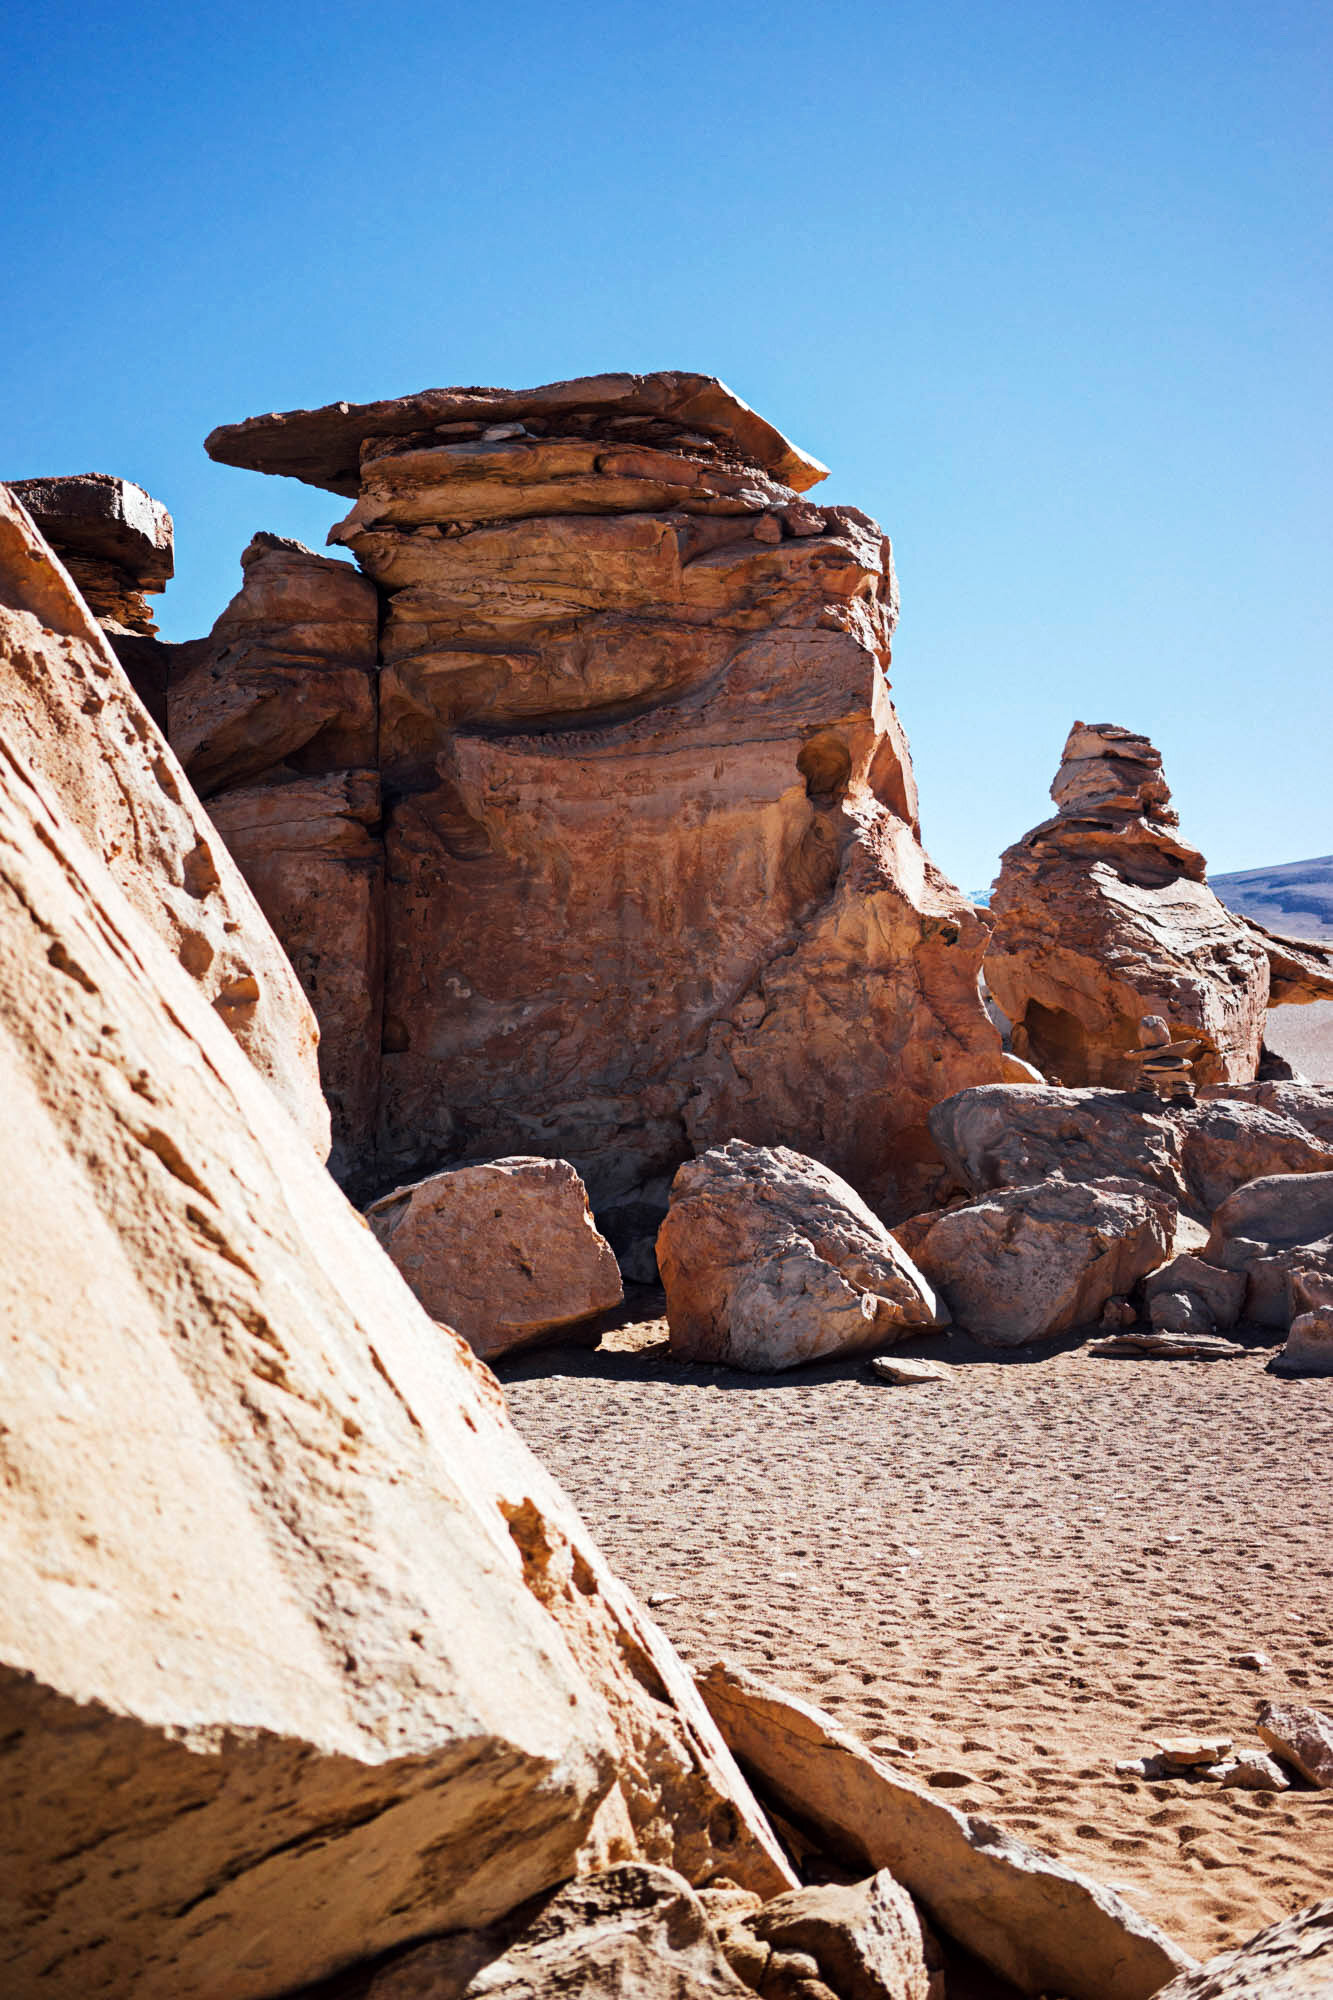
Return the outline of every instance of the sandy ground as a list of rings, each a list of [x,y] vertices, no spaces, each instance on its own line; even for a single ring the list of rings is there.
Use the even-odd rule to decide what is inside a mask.
[[[999,1357],[958,1335],[915,1341],[901,1349],[959,1363],[941,1388],[892,1388],[851,1362],[762,1378],[671,1362],[659,1295],[648,1295],[594,1351],[561,1348],[499,1364],[515,1423],[572,1494],[607,1552],[694,1666],[724,1654],[817,1701],[920,1781],[1115,1884],[1189,1949],[1206,1958],[1333,1887],[1333,1793],[1255,1794],[1184,1781],[1157,1783],[1117,1778],[1113,1761],[1150,1752],[1155,1733],[1220,1733],[1252,1746],[1260,1700],[1281,1694],[1333,1709],[1333,1380],[1281,1380],[1264,1372],[1271,1346],[1220,1364],[1097,1359],[1071,1344],[1021,1358]],[[1235,1656],[1259,1648],[1272,1657],[1267,1673],[1239,1668]]]
[[[1264,1037],[1270,1047],[1287,1058],[1302,1075],[1312,1082],[1333,1083],[1333,1002],[1322,1001],[1300,1006],[1287,1006],[1270,1010]]]

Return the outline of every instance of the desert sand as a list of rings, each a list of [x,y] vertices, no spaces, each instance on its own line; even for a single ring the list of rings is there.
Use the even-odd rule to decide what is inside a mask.
[[[1221,1364],[1099,1359],[1070,1341],[1029,1353],[998,1356],[959,1334],[915,1339],[896,1350],[958,1364],[942,1387],[890,1387],[855,1360],[762,1377],[670,1361],[659,1293],[629,1304],[596,1350],[558,1348],[497,1364],[515,1423],[573,1496],[610,1558],[696,1668],[724,1654],[821,1704],[920,1782],[1115,1885],[1190,1950],[1205,1958],[1326,1894],[1333,1879],[1333,1793],[1255,1794],[1187,1780],[1152,1782],[1117,1777],[1114,1762],[1151,1752],[1156,1734],[1221,1733],[1254,1747],[1260,1701],[1281,1696],[1333,1708],[1333,1601],[1329,1587],[1329,1467],[1333,1460],[1333,1380],[1281,1380],[1265,1372],[1272,1344]],[[1257,1649],[1272,1661],[1263,1672],[1236,1663]]]

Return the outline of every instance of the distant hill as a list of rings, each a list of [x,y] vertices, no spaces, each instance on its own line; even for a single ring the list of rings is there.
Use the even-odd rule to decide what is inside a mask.
[[[1210,885],[1223,903],[1273,930],[1293,937],[1333,943],[1333,854],[1310,860],[1209,877]]]

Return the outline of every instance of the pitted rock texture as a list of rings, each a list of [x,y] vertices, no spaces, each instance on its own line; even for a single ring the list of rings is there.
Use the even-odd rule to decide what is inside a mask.
[[[784,1147],[764,1148],[734,1140],[682,1165],[672,1185],[669,1211],[657,1239],[657,1259],[665,1289],[671,1351],[674,1355],[761,1371],[788,1367],[830,1355],[862,1352],[942,1323],[948,1317],[913,1262],[851,1188],[825,1167]]]
[[[593,1222],[583,1185],[567,1161],[518,1157],[446,1171],[381,1198],[365,1212],[371,1228],[427,1312],[450,1323],[479,1355],[486,1359],[572,1332],[621,1302],[623,1291],[615,1255]]]
[[[912,1257],[961,1326],[985,1343],[1007,1348],[1093,1324],[1111,1298],[1123,1298],[1170,1254],[1178,1216],[1175,1203],[1148,1184],[1130,1180],[1102,1180],[1079,1184],[1053,1178],[1040,1184],[998,1190],[962,1206],[913,1219],[902,1234]]]
[[[663,1860],[697,1881],[723,1873],[768,1896],[794,1882],[673,1651],[610,1573],[569,1504],[509,1428],[496,1384],[463,1344],[429,1322],[178,958],[170,926],[181,831],[203,823],[178,767],[143,726],[83,609],[18,517],[0,509],[0,555],[18,538],[19,578],[41,607],[15,606],[12,570],[0,563],[0,936],[0,1304],[7,1468],[0,1504],[10,1583],[0,1602],[0,1733],[7,1749],[0,1868],[6,1991],[68,1997],[133,1992],[138,2000],[262,2000],[437,1928],[480,1926],[600,1857]],[[229,907],[247,950],[264,927],[240,885]],[[91,742],[73,695],[97,695],[101,737]]]
[[[145,596],[160,593],[173,575],[173,522],[167,509],[136,484],[110,474],[89,473],[14,481],[11,487],[51,546],[61,558],[95,618],[111,634],[152,635],[157,631]]]
[[[1238,1949],[1214,1958],[1192,1974],[1183,1975],[1161,1990],[1157,2000],[1333,2000],[1333,1901],[1332,1897],[1269,1926]]]
[[[1143,1016],[1158,1015],[1168,1024],[1173,1040],[1196,1040],[1195,1083],[1250,1083],[1258,1071],[1267,1006],[1333,994],[1333,962],[1321,950],[1274,937],[1223,906],[1206,883],[1204,857],[1181,838],[1156,748],[1144,737],[1117,726],[1074,724],[1052,790],[1058,812],[1005,851],[991,906],[996,925],[985,968],[988,985],[1011,1022],[1013,1050],[1061,1085],[1136,1087],[1138,1031]]]
[[[614,1245],[646,1262],[674,1169],[693,1153],[731,1138],[788,1143],[820,1159],[899,1214],[930,1200],[941,1176],[925,1115],[939,1096],[1001,1075],[1002,1050],[976,990],[987,927],[921,849],[910,760],[885,679],[897,603],[888,541],[860,511],[800,497],[824,471],[709,377],[603,376],[529,391],[439,390],[389,403],[259,418],[212,434],[212,455],[356,494],[358,503],[334,533],[382,592],[377,759],[383,782],[385,860],[383,1049],[376,1121],[346,1135],[348,1181],[361,1195],[455,1164],[533,1151],[573,1162]]]
[[[1313,1296],[1328,1286],[1333,1305],[1333,1171],[1296,1176],[1284,1174],[1262,1177],[1237,1188],[1217,1209],[1202,1259],[1245,1278],[1244,1317],[1262,1325],[1286,1329],[1315,1302]]]
[[[17,502],[0,486],[0,721],[29,765],[56,789],[74,823],[137,911],[165,942],[324,1158],[329,1149],[329,1115],[318,1084],[316,1020],[285,957],[218,834],[199,806],[175,758],[142,707],[62,565]]]

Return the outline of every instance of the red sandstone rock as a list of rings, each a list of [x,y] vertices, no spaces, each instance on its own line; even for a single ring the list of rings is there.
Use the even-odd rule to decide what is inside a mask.
[[[160,593],[173,574],[173,525],[169,511],[140,487],[115,475],[93,473],[13,481],[10,486],[67,568],[96,619],[111,633],[154,634],[155,628],[145,594]]]
[[[1206,885],[1204,857],[1180,839],[1157,752],[1147,739],[1114,726],[1075,724],[1052,790],[1060,811],[1006,851],[991,906],[996,925],[986,963],[987,982],[1013,1025],[1013,1050],[1065,1085],[1107,1084],[1130,1089],[1140,1080],[1134,1051],[1143,1015],[1163,1016],[1174,1038],[1198,1040],[1194,1077],[1198,1083],[1246,1082],[1255,1078],[1270,990],[1269,952],[1247,921],[1226,910]]]
[[[1000,1075],[1003,1054],[976,991],[986,925],[921,850],[910,761],[884,678],[897,603],[888,542],[856,508],[815,508],[796,494],[823,471],[708,378],[611,376],[529,392],[433,391],[397,403],[266,418],[213,435],[214,455],[362,494],[336,531],[383,592],[378,760],[385,784],[385,1006],[378,1117],[353,1143],[359,1187],[402,1181],[441,1164],[536,1151],[571,1159],[618,1245],[647,1250],[681,1159],[731,1137],[795,1144],[898,1212],[921,1206],[941,1179],[924,1115],[941,1094]]]
[[[826,1168],[783,1147],[765,1148],[734,1140],[683,1165],[673,1181],[670,1208],[657,1239],[657,1260],[666,1292],[671,1351],[679,1356],[764,1371],[840,1354],[855,1354],[942,1322],[938,1301],[908,1256],[850,1187]]]
[[[382,1197],[365,1212],[372,1229],[426,1310],[453,1327],[486,1359],[564,1335],[619,1303],[624,1293],[614,1253],[594,1224],[582,1183],[565,1160],[510,1158],[447,1171]]]
[[[1142,1182],[1109,1180],[1078,1185],[1051,1178],[1040,1185],[1001,1190],[966,1205],[914,1221],[909,1238],[914,1260],[947,1304],[956,1322],[984,1343],[1013,1347],[1096,1322],[1110,1298],[1123,1296],[1169,1255],[1177,1222],[1174,1202]]]
[[[282,763],[306,775],[377,763],[375,684],[378,607],[375,587],[348,564],[321,557],[294,542],[261,533],[242,554],[244,585],[216,622],[208,640],[178,650],[186,657],[173,669],[168,697],[169,739],[202,796],[248,781]]]
[[[1250,1181],[1230,1194],[1217,1210],[1202,1258],[1228,1271],[1242,1273],[1246,1280],[1245,1317],[1259,1324],[1287,1328],[1302,1304],[1292,1293],[1307,1272],[1333,1282],[1333,1172],[1273,1176]]]

